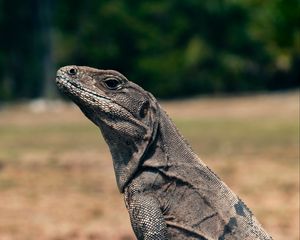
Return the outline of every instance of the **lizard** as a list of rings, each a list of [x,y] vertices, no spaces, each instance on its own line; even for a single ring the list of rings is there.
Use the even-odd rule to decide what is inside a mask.
[[[59,90],[70,98],[81,110],[86,117],[98,126],[111,152],[117,185],[119,190],[123,195],[126,206],[134,233],[139,240],[164,240],[168,239],[183,240],[187,239],[216,240],[252,239],[266,240],[273,239],[264,229],[249,209],[237,195],[197,156],[153,95],[129,80],[122,74],[114,70],[105,70],[82,66],[71,65],[62,67],[57,71],[56,82]]]

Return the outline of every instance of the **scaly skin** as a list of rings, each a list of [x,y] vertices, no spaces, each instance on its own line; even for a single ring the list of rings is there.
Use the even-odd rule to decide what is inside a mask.
[[[138,239],[152,240],[179,239],[206,239],[210,240],[257,239],[263,240],[272,239],[265,231],[247,207],[197,156],[179,133],[175,126],[152,95],[137,85],[129,81],[121,74],[112,70],[101,70],[89,67],[67,66],[58,70],[56,80],[59,89],[73,100],[90,120],[99,127],[110,149],[112,156],[116,179],[120,192],[124,194],[125,203],[129,213],[133,229]]]

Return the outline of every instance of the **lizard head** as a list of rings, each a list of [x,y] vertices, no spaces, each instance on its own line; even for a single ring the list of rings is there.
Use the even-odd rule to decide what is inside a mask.
[[[57,73],[56,82],[59,90],[68,96],[82,111],[90,120],[100,128],[105,140],[109,147],[112,155],[118,187],[121,192],[136,171],[142,160],[145,152],[153,140],[156,134],[158,122],[157,120],[158,108],[157,102],[151,94],[147,92],[137,85],[131,82],[119,72],[112,70],[101,70],[93,68],[80,66],[67,66],[59,69]]]

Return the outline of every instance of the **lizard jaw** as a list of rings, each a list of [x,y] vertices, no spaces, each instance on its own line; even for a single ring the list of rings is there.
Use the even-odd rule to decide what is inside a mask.
[[[60,75],[59,74],[56,78],[56,82],[59,89],[70,97],[75,100],[78,105],[83,105],[77,101],[84,102],[87,106],[86,102],[87,103],[91,106],[101,106],[101,111],[109,113],[110,111],[109,104],[113,103],[110,99],[104,96],[99,95],[91,91],[77,83],[66,78]],[[83,99],[85,101],[83,101],[79,99]]]

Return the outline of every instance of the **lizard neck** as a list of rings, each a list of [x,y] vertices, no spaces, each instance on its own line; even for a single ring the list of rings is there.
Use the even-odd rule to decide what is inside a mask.
[[[146,167],[164,168],[168,168],[176,163],[176,165],[181,162],[183,163],[185,162],[196,161],[202,163],[186,141],[183,137],[179,132],[175,125],[166,113],[161,107],[160,110],[159,123],[156,137],[149,149],[147,153],[144,157],[143,165]]]

